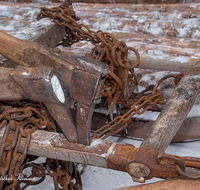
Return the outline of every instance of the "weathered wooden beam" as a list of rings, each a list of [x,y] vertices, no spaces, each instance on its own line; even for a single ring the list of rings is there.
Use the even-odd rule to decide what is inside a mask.
[[[200,117],[193,117],[189,118],[186,118],[178,130],[176,134],[172,140],[172,142],[176,142],[180,141],[191,140],[199,139],[200,137],[199,124],[200,126]],[[132,122],[128,124],[126,137],[144,139],[150,130],[151,127],[154,123],[154,121],[147,120],[133,119],[132,118]],[[103,126],[107,124],[107,120],[106,115],[102,113],[94,112],[93,114],[91,130],[96,130]],[[75,110],[70,110],[71,114],[75,121],[75,114],[76,116]],[[121,135],[121,131],[120,133],[117,135]]]
[[[62,27],[55,23],[49,19],[43,19],[38,22],[33,22],[31,26],[27,27],[27,28],[17,32],[17,36],[22,40],[33,42],[37,42],[47,47],[53,48],[54,47],[65,37],[66,33],[65,27]],[[6,60],[2,58],[2,64],[6,67],[15,67],[16,65],[16,63],[12,60]]]
[[[133,145],[129,144],[116,144],[110,141],[99,139],[92,139],[91,145],[87,146],[82,144],[72,143],[69,142],[62,133],[49,132],[42,130],[36,130],[31,136],[31,140],[28,151],[28,154],[49,158],[56,159],[84,164],[90,165],[122,171],[127,172],[127,161],[131,153],[133,153],[138,150]],[[27,138],[22,138],[19,147],[18,151],[22,153],[27,142]],[[0,131],[0,145],[4,132],[4,126]],[[198,174],[200,170],[194,170],[196,171],[191,170],[190,173],[191,175]],[[8,141],[12,143],[12,136],[8,136]]]
[[[72,74],[76,66],[78,66],[79,71],[81,68],[89,72],[94,72],[92,71],[98,72],[102,72],[102,74],[107,74],[108,67],[104,64],[96,61],[87,57],[78,59],[77,61],[62,54],[58,54],[54,52],[49,48],[35,42],[28,42],[14,37],[0,30],[0,53],[7,58],[19,65],[33,67],[42,65],[51,67],[55,69],[57,73],[60,80],[62,81],[64,89],[68,92],[71,84],[71,80]]]
[[[140,185],[136,186],[122,188],[116,189],[114,190],[165,190],[163,189],[170,190],[170,189],[177,190],[189,190],[187,189],[194,190],[198,190],[200,185],[200,181],[199,180],[183,179],[168,179],[170,180],[166,180],[157,182],[144,185]]]
[[[40,29],[39,27],[34,30],[36,30],[35,33],[37,34],[27,39],[26,41],[38,42],[38,43],[43,45],[47,47],[53,48],[54,47],[66,36],[66,28],[55,23],[51,20],[48,21],[50,24],[44,27],[44,25],[42,28],[42,24],[44,21],[48,19],[45,19],[38,22],[41,22]]]
[[[169,56],[171,55],[167,55],[170,57],[163,59],[165,58],[156,57],[152,57],[147,54],[140,54],[140,62],[138,66],[136,67],[145,69],[164,70],[171,71],[184,72],[189,70],[195,66],[195,65],[199,60],[200,59],[184,58],[187,60],[184,62],[178,60],[178,58],[176,62],[176,60],[171,61],[172,58],[174,58]],[[69,57],[76,58],[80,56],[84,56],[86,53],[90,52],[90,49],[88,48],[84,48],[84,44],[80,44],[79,47],[75,48],[76,49],[70,48],[64,48],[63,54],[67,55]],[[133,58],[130,54],[129,59],[133,61],[133,62],[136,61],[134,56]]]
[[[193,69],[190,70],[181,80],[178,84],[168,101],[155,122],[147,135],[137,151],[133,155],[132,160],[129,161],[129,173],[133,178],[134,181],[140,182],[144,182],[146,177],[152,175],[155,177],[159,172],[154,173],[154,171],[149,169],[153,163],[157,164],[157,158],[150,164],[148,165],[149,161],[147,161],[140,156],[145,152],[146,155],[154,155],[156,158],[160,153],[160,155],[164,153],[170,143],[191,109],[198,97],[200,92],[200,73],[199,75],[200,67],[200,62],[198,62]],[[162,172],[161,176],[164,174]]]
[[[151,128],[150,132],[147,135],[141,145],[141,147],[150,147],[155,149],[159,154],[163,154],[170,143],[183,122],[194,104],[199,95],[200,91],[200,74],[198,75],[193,74],[189,74],[185,76],[184,76],[177,86],[157,119]],[[199,69],[200,63],[198,62],[195,67],[197,71]]]
[[[64,86],[69,89],[69,85],[68,86],[68,87],[65,85],[70,84],[71,80],[71,76],[74,68],[75,60],[68,59],[67,61],[67,58],[64,59],[55,54],[51,49],[46,48],[40,44],[33,42],[27,42],[14,37],[2,31],[0,31],[0,53],[7,58],[19,65],[25,66],[29,66],[33,67],[35,66],[42,65],[49,66],[55,69],[58,73],[59,77],[64,84]]]
[[[114,169],[122,171],[126,171],[126,163],[128,156],[131,152],[137,149],[132,145],[124,145],[120,144],[120,145],[105,140],[99,139],[93,139],[90,146],[83,145],[81,144],[71,143],[66,139],[62,133],[47,132],[42,130],[37,130],[32,134],[31,139],[30,146],[29,144],[28,154],[35,155],[48,158],[57,159],[65,161],[69,161],[79,163],[96,166],[106,168]],[[22,137],[18,151],[23,152],[27,139]],[[3,136],[4,129],[1,129],[0,134],[0,143]],[[8,139],[12,141],[11,137],[8,136]]]
[[[49,67],[44,67],[44,66],[32,68],[19,66],[20,67],[12,68],[6,68],[2,67],[0,70],[0,98],[2,101],[21,100],[30,99],[34,101],[43,102],[45,103],[62,104],[66,102],[64,92],[56,75],[56,74],[55,70]]]
[[[21,40],[10,35],[0,30],[0,53],[17,64],[25,66],[35,67],[38,66],[47,66],[53,68],[56,72],[64,90],[65,96],[69,98],[69,96],[78,102],[79,108],[80,108],[76,118],[77,130],[72,121],[68,110],[62,111],[62,109],[68,109],[67,106],[60,108],[54,105],[54,109],[51,109],[52,105],[46,105],[50,110],[54,118],[63,131],[68,140],[72,139],[74,140],[70,142],[79,142],[83,144],[90,144],[90,123],[94,105],[99,99],[99,95],[106,76],[108,73],[108,66],[105,64],[97,61],[93,59],[87,57],[83,57],[76,60],[67,57],[62,55],[58,55],[48,48],[42,45],[35,42],[29,42]],[[74,138],[70,138],[76,133],[74,132],[77,131],[79,137],[79,141],[74,135]],[[70,129],[67,133],[67,129],[71,127],[73,129],[73,133],[70,134]],[[65,122],[60,118],[66,118],[66,120],[69,125],[65,125]],[[80,122],[84,119],[85,118],[84,122]]]
[[[160,0],[72,0],[72,2],[87,3],[96,3],[100,4],[98,3],[105,4],[120,4],[118,3],[125,4],[165,4],[172,3],[170,4],[181,3],[191,3],[191,1],[189,0],[184,1],[178,0],[168,0],[164,1]],[[196,0],[195,3],[200,2]]]
[[[200,60],[194,59],[189,59],[187,62],[183,63],[179,61],[170,61],[170,59],[156,58],[152,58],[144,54],[142,56],[141,54],[140,65],[139,63],[138,68],[148,69],[163,70],[175,71],[182,72],[187,71],[195,66],[195,64]]]

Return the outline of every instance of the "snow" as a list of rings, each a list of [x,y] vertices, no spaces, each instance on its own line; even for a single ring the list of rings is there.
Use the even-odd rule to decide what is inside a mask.
[[[102,144],[102,140],[100,139],[95,139],[91,142],[90,147],[96,146]]]
[[[182,63],[186,63],[190,60],[189,59],[188,57],[178,56],[180,57],[176,57],[169,60],[172,61],[178,61]]]
[[[51,84],[54,92],[56,96],[61,103],[64,103],[65,101],[65,96],[63,90],[57,77],[58,76],[53,75],[51,79]]]
[[[192,37],[194,38],[198,38],[199,40],[200,36],[200,31],[198,30],[197,30],[193,33]]]
[[[78,3],[74,10],[77,10],[77,16],[84,18],[80,21],[95,30],[99,30],[100,29],[106,32],[117,32],[146,34],[147,33],[156,36],[168,36],[168,30],[174,30],[178,35],[174,37],[181,38],[179,42],[183,44],[186,43],[191,33],[191,39],[198,43],[194,40],[200,39],[200,31],[199,27],[200,23],[199,18],[182,19],[183,12],[173,11],[169,14],[165,14],[164,12],[154,11],[149,11],[143,12],[135,11],[133,16],[129,14],[133,10],[119,9],[121,8],[110,9],[112,8],[99,9],[99,13],[92,12],[85,13],[86,9],[81,10]],[[5,31],[21,39],[27,40],[38,32],[33,29],[37,26],[46,27],[52,22],[48,19],[44,19],[40,21],[35,21],[36,14],[40,11],[39,4],[35,3],[35,8],[25,7],[17,9],[8,6],[0,5],[0,17],[8,19],[14,19],[4,23],[0,23],[0,29]],[[133,182],[131,177],[126,173],[92,166],[88,166],[82,176],[83,186],[83,190],[109,190],[127,186],[138,185],[138,183]],[[153,43],[153,39],[143,39],[138,43],[131,38],[128,45],[137,47],[139,51],[147,56],[158,59],[167,59],[174,62],[178,61],[182,63],[187,63],[189,58],[200,59],[200,54],[198,48],[188,56],[182,56],[170,55],[163,50],[169,48],[167,42],[165,42],[160,45],[152,46],[142,41],[147,40]],[[199,147],[200,145],[200,141],[195,142],[177,143],[173,143],[168,146],[166,153],[173,154],[180,156],[193,156],[200,157]],[[64,103],[65,99],[64,94],[59,81],[55,75],[51,79],[52,87],[60,102]],[[149,82],[149,84],[155,84],[161,77],[165,75],[165,71],[161,71],[154,74],[154,78],[152,78],[153,74],[146,75],[142,77],[141,82]],[[32,190],[36,188],[45,190],[49,189],[53,189],[53,181],[48,176],[44,183],[38,185],[37,187],[33,186],[28,187],[27,190]],[[146,120],[156,120],[159,114],[159,112],[148,111],[143,114],[134,116],[136,118],[142,118]],[[194,105],[192,109],[187,116],[188,118],[200,116],[200,112],[199,105]],[[108,139],[114,142],[103,156],[105,157],[110,154],[114,153],[114,148],[118,138],[114,137]],[[121,143],[127,143],[132,144],[139,148],[141,141],[125,139]],[[117,18],[113,17],[115,11],[120,11],[125,13],[127,17]],[[90,146],[97,146],[102,143],[101,139],[93,140]],[[91,49],[93,46],[86,42],[80,48],[87,49]],[[123,25],[123,21],[137,22],[136,25],[131,26],[127,25]],[[89,19],[94,16],[98,17],[98,20],[94,23]],[[190,8],[198,8],[200,4],[190,4]],[[140,86],[136,89],[139,93],[146,88]],[[44,138],[43,145],[49,145],[50,141]],[[104,16],[103,12],[108,12],[112,13],[110,17]],[[164,28],[161,23],[166,23],[166,27],[170,23],[169,28]],[[147,183],[161,180],[159,179],[154,179],[147,181]],[[15,24],[20,21],[27,21],[27,23],[23,23]],[[78,45],[74,45],[73,48],[79,48]],[[145,45],[145,50],[139,48]],[[22,75],[29,75],[25,71]],[[171,94],[171,92],[167,88],[167,93]],[[136,5],[137,9],[142,5]],[[158,40],[158,42],[162,42],[162,40]]]
[[[192,4],[191,3],[190,8],[196,8],[197,6],[197,4]]]
[[[178,37],[184,37],[182,38],[187,37],[188,32],[187,28],[177,28],[178,33],[179,31]]]
[[[114,154],[114,150],[113,150],[116,144],[114,142],[109,148],[107,152],[107,153],[102,154],[103,157],[107,157],[111,154]]]
[[[24,72],[23,71],[22,75],[27,75],[27,76],[31,74]]]

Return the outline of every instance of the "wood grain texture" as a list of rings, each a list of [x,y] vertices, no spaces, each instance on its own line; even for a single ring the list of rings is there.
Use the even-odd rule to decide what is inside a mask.
[[[199,190],[200,182],[199,180],[183,179],[172,179],[170,180],[166,180],[153,183],[144,185],[141,185],[116,189],[114,190],[190,190]]]
[[[138,67],[143,68],[179,71],[186,71],[193,67],[200,59],[199,55],[198,30],[196,27],[195,22],[199,22],[200,15],[199,14],[199,4],[155,4],[151,5],[147,4],[109,4],[81,3],[74,4],[74,9],[79,17],[81,18],[80,22],[85,24],[94,31],[99,30],[110,33],[115,36],[118,40],[122,40],[126,42],[128,46],[134,47],[139,51],[141,58],[140,63]],[[62,51],[68,55],[78,56],[90,52],[92,48],[90,44],[81,42],[73,45],[71,48],[62,48]],[[130,60],[134,60],[134,56],[130,55]]]
[[[0,21],[1,29],[2,29],[6,32],[7,32],[13,36],[16,36],[22,40],[33,42],[37,42],[47,47],[55,47],[64,37],[66,35],[65,28],[60,26],[55,23],[50,19],[43,19],[39,21],[36,20],[37,16],[37,12],[39,11],[39,8],[43,6],[42,4],[38,3],[31,4],[23,3],[1,2],[1,5],[5,6],[5,9],[0,17]],[[0,64],[5,67],[15,67],[16,65],[14,62],[6,59],[2,56],[0,54]],[[15,19],[15,17],[23,17],[23,21],[22,19]],[[9,25],[12,26],[11,29],[7,30],[7,29]],[[54,4],[50,5],[53,6],[57,6],[60,4]],[[32,10],[32,15],[27,11]],[[21,45],[18,49],[22,48],[22,46]],[[10,15],[10,17],[8,16],[6,15]]]
[[[163,154],[165,151],[167,147],[175,135],[178,129],[179,129],[185,118],[191,109],[199,95],[200,89],[200,75],[186,75],[179,83],[168,101],[157,119],[151,128],[150,131],[145,138],[146,139],[142,142],[141,147],[149,147],[153,148],[158,151],[159,154]]]
[[[55,147],[54,148],[51,144],[52,142],[58,140],[60,143],[62,140],[66,140],[66,138],[61,134],[48,132],[42,131],[36,131],[32,136],[31,141],[28,152],[28,154],[41,156],[44,157],[48,158],[57,159],[65,161],[69,161],[83,164],[86,162],[91,165],[107,168],[107,162],[105,158],[100,154],[98,154],[94,153],[94,154],[82,151],[83,152],[79,151],[61,148]],[[21,142],[19,149],[19,152],[22,152],[24,148],[26,141],[26,139],[22,139]]]
[[[68,91],[71,81],[71,77],[75,62],[76,61],[65,56],[60,56],[52,51],[51,49],[47,48],[42,45],[35,42],[27,42],[14,37],[2,31],[0,31],[0,52],[1,54],[9,59],[19,65],[33,67],[41,65],[48,66],[54,68],[56,71],[60,80],[61,80],[63,84],[63,88]]]
[[[176,142],[180,141],[189,140],[199,139],[200,137],[199,124],[200,126],[200,117],[193,117],[189,118],[186,118],[178,130],[176,134],[172,140],[172,142]],[[144,139],[150,130],[151,127],[154,123],[154,121],[144,120],[132,119],[132,123],[129,123],[128,127],[127,128],[127,132],[126,137],[130,137]],[[96,130],[103,126],[107,124],[106,122],[107,120],[106,115],[102,113],[95,112],[93,113],[92,124],[92,130]],[[75,119],[76,111],[71,109],[70,110],[71,114],[75,121]],[[121,133],[117,134],[120,135],[121,135]]]
[[[99,139],[93,139],[91,145],[87,146],[82,144],[71,143],[66,139],[62,133],[49,132],[42,130],[37,130],[32,134],[31,139],[30,146],[29,144],[28,154],[35,155],[48,158],[56,159],[78,163],[96,166],[106,168],[116,169],[122,171],[126,171],[126,160],[131,151],[134,151],[136,148],[132,145],[115,144],[110,141]],[[23,152],[27,139],[22,137],[19,147],[18,151]],[[1,145],[1,140],[3,136],[4,128],[0,129],[0,143]]]

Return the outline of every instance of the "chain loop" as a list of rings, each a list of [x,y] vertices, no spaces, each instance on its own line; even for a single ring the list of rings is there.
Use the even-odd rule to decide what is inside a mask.
[[[11,178],[2,182],[5,189],[9,190],[15,187],[20,190],[24,189],[30,185],[36,185],[42,182],[45,178],[47,174],[45,172],[46,168],[40,165],[33,163],[27,163],[35,159],[27,154],[29,146],[31,139],[31,135],[35,130],[39,129],[51,131],[58,131],[58,127],[51,118],[46,108],[42,104],[34,102],[2,102],[0,105],[1,110],[0,119],[1,117],[0,124],[1,128],[5,125],[4,134],[1,142],[0,151],[0,177],[7,177]],[[69,174],[68,167],[63,167],[62,161],[56,160],[53,161],[57,163],[56,168],[56,173],[54,175],[58,176],[58,179],[54,186],[57,187],[58,186],[57,181],[61,186],[65,184],[65,185],[70,186],[70,181],[74,178],[76,179],[76,176]],[[23,170],[29,167],[32,168],[32,174],[27,178],[39,177],[40,179],[36,181],[19,179],[22,174],[23,176]],[[18,152],[22,137],[27,139],[22,153]],[[81,187],[80,179],[77,179],[77,184]],[[63,164],[66,166],[68,164],[67,162]],[[74,188],[69,188],[69,190],[76,189]],[[49,169],[54,172],[53,168]],[[22,187],[22,183],[26,184]],[[46,166],[48,170],[48,163]],[[24,176],[25,178],[28,176]]]

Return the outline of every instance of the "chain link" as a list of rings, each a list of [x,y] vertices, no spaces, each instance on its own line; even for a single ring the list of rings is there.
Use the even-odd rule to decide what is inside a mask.
[[[51,17],[58,25],[66,27],[67,37],[58,45],[68,46],[81,40],[89,41],[95,46],[87,56],[109,65],[109,73],[106,79],[105,84],[101,93],[106,100],[108,108],[107,114],[110,114],[112,121],[94,132],[93,137],[105,139],[112,134],[117,133],[126,128],[132,117],[137,114],[140,115],[156,104],[164,104],[162,93],[157,89],[162,81],[170,77],[176,77],[176,75],[168,75],[159,80],[150,93],[146,93],[148,90],[136,95],[133,94],[139,83],[138,79],[133,69],[138,66],[140,59],[138,51],[132,47],[127,47],[126,43],[122,41],[118,41],[114,36],[108,33],[101,31],[96,32],[91,30],[84,24],[79,24],[72,8],[67,6],[67,8],[63,6],[51,8],[52,9],[43,8],[39,14],[38,19],[45,17]],[[28,148],[31,140],[31,135],[34,131],[39,129],[57,132],[59,132],[59,129],[51,118],[43,104],[30,102],[2,102],[0,105],[0,129],[4,127],[4,133],[1,144],[0,151],[0,177],[11,177],[6,181],[0,181],[0,189],[8,190],[13,188],[16,189],[24,189],[30,185],[36,185],[44,181],[47,174],[53,178],[55,189],[59,190],[61,185],[64,190],[82,190],[82,184],[79,171],[74,163],[51,159],[47,158],[44,165],[33,163],[31,162],[39,157],[27,155]],[[185,177],[193,179],[199,179],[200,175],[194,176],[185,173],[185,167],[187,166],[200,168],[199,159],[188,157],[183,158],[165,154],[158,157],[158,162],[163,161],[170,165],[174,165],[178,174]],[[124,114],[113,119],[113,109],[114,105],[121,106],[126,110],[126,106],[130,109]],[[32,181],[18,180],[19,176],[23,174],[25,168],[32,168],[30,176],[24,175],[24,177],[30,178],[35,177],[40,178],[36,181]],[[22,137],[27,139],[22,153],[18,152]],[[134,63],[128,59],[128,54],[131,50],[135,54],[136,60]],[[71,182],[73,178],[76,182]],[[26,184],[22,187],[22,183]]]
[[[2,102],[0,105],[0,127],[5,128],[1,143],[0,150],[0,174],[1,178],[6,178],[6,181],[1,181],[0,184],[1,189],[9,190],[15,187],[15,189],[24,189],[30,185],[36,185],[42,182],[45,178],[47,174],[50,174],[51,169],[56,175],[53,175],[54,183],[56,190],[59,183],[65,189],[81,189],[82,185],[79,173],[73,163],[64,162],[57,160],[52,160],[58,164],[53,167],[49,168],[47,163],[45,168],[38,164],[32,163],[28,163],[36,158],[27,154],[31,139],[31,134],[35,131],[39,129],[45,130],[53,132],[59,132],[59,129],[55,122],[51,118],[49,113],[42,103],[30,102]],[[28,167],[32,169],[32,174],[27,178],[39,177],[40,179],[36,181],[28,180],[30,181],[20,180],[19,181],[19,177],[23,175],[23,170]],[[19,153],[19,148],[22,137],[27,139],[22,153]],[[69,170],[66,166],[71,164],[72,171],[69,172]],[[76,184],[70,184],[73,177],[76,181]],[[22,188],[21,186],[22,182],[26,184]],[[46,167],[48,172],[49,173],[45,173]],[[59,175],[59,180],[54,180],[58,177]],[[28,177],[25,174],[24,178]],[[56,174],[54,171],[54,170],[58,172]]]
[[[134,68],[137,67],[140,61],[140,56],[137,50],[132,47],[128,47],[124,41],[119,41],[112,35],[106,32],[100,30],[96,32],[89,29],[86,25],[78,23],[74,13],[72,7],[66,8],[61,6],[59,7],[54,7],[49,9],[45,8],[41,8],[41,11],[38,15],[38,19],[45,17],[51,17],[58,25],[67,27],[67,35],[61,44],[65,46],[73,45],[71,44],[82,40],[89,41],[95,46],[87,56],[94,59],[102,62],[109,65],[109,73],[107,77],[106,76],[105,86],[103,87],[102,96],[106,98],[108,109],[107,114],[110,114],[113,119],[113,108],[117,101],[121,98],[129,98],[133,90],[132,86],[136,86],[138,85],[135,73],[134,72]],[[136,60],[134,63],[130,60],[128,58],[129,51],[131,51],[135,54]]]
[[[135,48],[131,47],[127,47],[126,42],[117,40],[114,36],[106,32],[100,30],[96,32],[89,29],[86,25],[78,23],[74,13],[72,7],[66,8],[61,6],[48,9],[43,7],[38,15],[38,19],[45,17],[51,17],[55,22],[61,26],[65,26],[67,31],[67,35],[65,39],[62,43],[62,45],[70,45],[81,40],[90,41],[94,46],[90,53],[85,55],[87,56],[99,61],[100,61],[109,65],[109,73],[106,78],[104,86],[101,95],[106,99],[107,111],[107,115],[110,114],[111,122],[105,126],[101,128],[94,133],[93,137],[98,138],[102,137],[106,138],[112,134],[117,133],[126,128],[132,116],[143,113],[154,105],[159,103],[160,104],[164,104],[162,95],[157,88],[162,81],[170,77],[174,77],[177,75],[168,75],[162,78],[157,84],[152,92],[148,95],[140,93],[133,97],[133,91],[138,87],[139,81],[134,71],[134,68],[137,67],[140,61],[140,56],[138,52]],[[128,103],[129,105],[129,110],[123,116],[119,116],[113,120],[113,109],[116,104],[117,108],[121,107],[120,112],[125,111]],[[136,60],[134,63],[128,59],[128,55],[131,50],[136,56]]]

